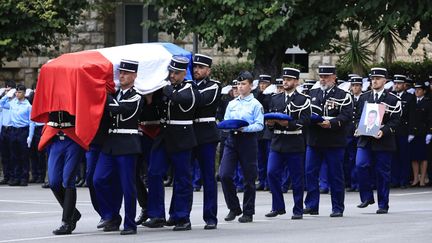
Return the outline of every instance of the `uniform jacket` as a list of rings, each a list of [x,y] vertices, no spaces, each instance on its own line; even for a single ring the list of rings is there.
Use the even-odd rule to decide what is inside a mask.
[[[412,129],[410,133],[411,134],[415,136],[424,136],[427,134],[432,134],[432,100],[427,97],[423,97],[421,101],[417,103],[417,99],[415,97],[415,115],[412,124],[411,129]]]
[[[120,155],[137,154],[141,153],[141,142],[138,133],[138,122],[142,107],[142,103],[143,99],[132,86],[118,101],[117,98],[120,90],[116,92],[114,98],[112,95],[108,95],[105,109],[105,112],[109,112],[110,118],[109,130],[107,138],[102,147],[102,152],[113,155]],[[123,131],[136,131],[134,132],[121,132]]]
[[[401,136],[406,136],[410,134],[413,130],[413,126],[415,115],[416,117],[415,109],[416,103],[416,99],[415,95],[409,93],[405,91],[404,91],[402,95],[400,96],[401,100],[401,104],[402,110],[401,116],[400,123],[396,130],[396,135]]]
[[[269,111],[283,113],[289,115],[293,120],[289,121],[287,128],[277,124],[268,128],[272,132],[271,149],[274,151],[285,153],[286,152],[305,152],[305,141],[303,132],[304,128],[310,124],[311,109],[310,108],[310,98],[303,94],[294,91],[291,97],[285,100],[285,92],[273,95],[269,107]],[[293,132],[302,131],[297,134],[284,134],[279,132],[281,131]]]
[[[193,81],[183,81],[182,83],[175,85],[168,85],[163,88],[163,94],[160,100],[154,105],[157,105],[161,119],[161,133],[155,138],[154,147],[164,144],[168,152],[171,153],[189,150],[197,145],[196,137],[193,126],[193,121],[195,116],[196,108],[200,101],[200,95]]]
[[[221,98],[221,85],[219,81],[213,80],[209,78],[204,79],[196,82],[198,91],[199,91],[201,97],[195,113],[194,124],[195,133],[198,145],[199,144],[218,142],[219,140],[219,132],[216,126],[216,114]],[[211,117],[215,121],[200,121],[200,119],[210,119]]]
[[[314,89],[310,91],[311,105],[312,112],[320,116],[326,116],[330,118],[331,128],[322,128],[316,124],[311,124],[307,136],[307,145],[317,147],[345,147],[347,143],[347,127],[352,119],[353,105],[351,95],[335,86],[329,90],[327,95],[324,97],[324,91],[320,89]]]

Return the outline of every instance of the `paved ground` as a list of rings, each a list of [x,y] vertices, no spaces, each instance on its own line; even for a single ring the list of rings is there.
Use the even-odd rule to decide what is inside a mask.
[[[328,194],[321,197],[320,216],[305,216],[303,220],[296,221],[290,220],[290,213],[273,219],[267,219],[263,216],[271,209],[271,194],[267,192],[258,192],[257,196],[255,222],[250,224],[241,224],[236,221],[227,223],[222,220],[228,211],[225,206],[221,190],[219,190],[219,216],[220,222],[217,230],[211,231],[203,230],[204,223],[201,218],[202,206],[202,192],[194,192],[194,204],[191,218],[194,230],[186,232],[173,232],[171,228],[151,229],[139,227],[137,235],[127,236],[121,236],[117,233],[105,233],[96,229],[96,225],[99,220],[91,205],[87,188],[80,188],[78,194],[78,209],[82,212],[83,216],[73,234],[68,236],[54,236],[50,232],[60,224],[61,210],[50,191],[41,188],[38,184],[23,188],[17,187],[0,186],[0,243],[7,242],[101,242],[105,243],[114,242],[246,242],[335,242],[431,242],[432,236],[432,188],[397,190],[391,190],[390,207],[390,213],[386,215],[375,215],[376,204],[364,209],[355,208],[359,201],[358,193],[346,193],[346,210],[343,218],[330,218],[330,199]],[[292,194],[288,193],[285,197],[288,207],[292,207]],[[171,195],[171,189],[167,188],[167,195]]]

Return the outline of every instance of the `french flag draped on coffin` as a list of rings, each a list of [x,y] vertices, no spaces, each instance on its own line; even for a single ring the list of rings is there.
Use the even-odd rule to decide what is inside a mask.
[[[62,129],[64,133],[84,148],[87,149],[96,133],[103,114],[107,92],[114,93],[119,86],[119,75],[118,68],[121,59],[134,60],[139,62],[138,73],[135,86],[139,93],[146,94],[153,92],[167,85],[168,65],[173,56],[187,56],[190,61],[186,79],[192,79],[192,53],[181,48],[171,43],[142,43],[64,54],[43,65],[40,71],[33,103],[31,119],[36,122],[48,123],[48,113],[56,111],[65,111],[75,116],[75,127]],[[59,130],[46,125],[38,148],[42,150]]]

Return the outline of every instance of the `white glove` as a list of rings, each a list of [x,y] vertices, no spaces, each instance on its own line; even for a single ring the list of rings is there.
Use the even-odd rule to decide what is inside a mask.
[[[409,143],[416,137],[413,135],[409,135],[408,138],[408,143]]]
[[[430,143],[432,138],[432,134],[427,134],[426,137],[425,141],[427,145],[428,144]]]
[[[32,138],[28,137],[27,140],[27,144],[29,149],[31,146]]]
[[[6,96],[10,98],[11,98],[15,95],[16,91],[16,89],[11,89],[7,92]]]

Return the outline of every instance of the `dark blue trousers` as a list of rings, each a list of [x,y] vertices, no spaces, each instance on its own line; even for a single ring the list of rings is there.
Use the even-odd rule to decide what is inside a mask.
[[[281,189],[283,192],[287,192],[289,188],[291,183],[291,179],[290,172],[288,164],[285,164],[282,174]],[[303,170],[303,179],[304,177],[304,169]],[[303,160],[303,164],[304,165],[304,162]],[[303,166],[303,168],[305,167]]]
[[[198,145],[194,150],[194,154],[198,162],[202,177],[204,193],[203,219],[206,223],[210,224],[212,223],[217,224],[217,184],[215,176],[215,161],[216,149],[217,143],[209,143]]]
[[[329,189],[328,174],[328,168],[326,160],[322,161],[319,174],[319,189],[323,190],[327,190]]]
[[[391,183],[395,186],[408,186],[411,173],[411,165],[410,152],[411,154],[410,147],[408,141],[408,136],[397,136],[396,140],[397,144],[397,151],[394,155],[392,160],[391,169]]]
[[[253,215],[255,212],[255,201],[256,193],[255,182],[257,175],[257,137],[255,133],[245,133],[233,134],[231,133],[225,142],[225,146],[219,173],[222,185],[225,200],[229,210],[240,211],[241,209],[238,197],[237,198],[236,188],[233,180],[237,165],[239,162],[243,172],[244,178],[244,186],[245,188],[243,200],[243,215]]]
[[[391,175],[391,166],[392,152],[383,151],[377,152],[378,151],[373,151],[369,148],[358,148],[357,151],[356,163],[358,175],[359,182],[359,186],[360,198],[362,202],[370,201],[374,200],[371,176],[370,177],[371,168],[375,168],[376,176],[376,184],[378,199],[378,207],[384,209],[389,209],[389,196]]]
[[[343,158],[344,160],[344,148],[319,148],[307,146],[306,157],[306,181],[307,195],[305,199],[305,207],[317,211],[319,210],[319,202],[320,196],[318,183],[319,179],[319,173],[321,165],[324,160],[327,162],[328,170],[328,179],[331,193],[332,211],[336,213],[344,211],[344,198],[345,194],[344,185]]]
[[[169,162],[171,162],[174,168],[173,191],[171,206],[171,218],[176,221],[189,221],[192,206],[193,194],[191,171],[191,161],[192,151],[188,150],[175,153],[167,153],[164,144],[152,149],[150,156],[150,161],[148,173],[148,194],[149,198],[148,205],[148,214],[150,218],[165,218],[165,206],[164,202],[165,194],[163,182],[163,178],[168,169]]]
[[[11,163],[10,139],[11,127],[9,127],[3,126],[0,134],[1,144],[1,155],[3,175],[5,180],[7,181],[13,177],[13,169]]]
[[[193,188],[196,188],[201,189],[202,185],[201,171],[200,168],[199,162],[195,159],[193,158],[191,162],[191,171]]]
[[[53,140],[48,149],[49,150],[48,163],[48,177],[50,188],[54,191],[58,191],[62,188],[68,188],[75,189],[75,179],[77,172],[79,162],[81,161],[85,153],[84,149],[71,139],[66,136],[62,141],[58,137],[54,137]]]
[[[38,145],[40,141],[41,135],[42,130],[43,126],[35,126],[34,134],[31,145],[30,152],[31,170],[32,178],[35,180],[39,180],[43,181],[45,180],[46,172],[46,154],[45,150],[41,151],[38,150]]]
[[[93,180],[100,211],[104,220],[110,220],[119,215],[120,207],[121,209],[122,198],[124,198],[124,207],[125,211],[124,224],[124,230],[132,229],[136,229],[135,219],[136,213],[136,186],[135,175],[136,161],[137,155],[111,155],[101,152],[98,159]]]
[[[268,158],[270,150],[270,144],[271,140],[265,139],[261,139],[259,140],[258,141],[258,178],[259,186],[261,186],[268,187],[267,174],[267,170]]]
[[[345,181],[346,187],[348,184],[351,188],[355,189],[358,189],[358,184],[356,168],[356,161],[357,143],[358,139],[355,137],[348,137],[348,145],[346,149],[345,158],[345,164],[344,168],[345,172]]]
[[[280,211],[285,210],[285,205],[281,186],[281,182],[283,171],[286,165],[288,166],[289,174],[291,175],[294,204],[293,211],[294,215],[303,215],[303,206],[304,184],[304,152],[294,153],[282,153],[271,150],[269,155],[268,168],[268,179],[270,188],[272,195],[272,211]]]
[[[98,161],[102,146],[97,144],[90,144],[89,151],[87,151],[85,155],[86,157],[86,183],[89,189],[91,202],[95,210],[101,217],[102,219],[102,214],[100,210],[94,185],[93,180],[96,167]]]
[[[23,127],[19,128],[11,127],[10,130],[10,141],[11,161],[11,165],[13,173],[12,177],[16,180],[23,181],[27,182],[29,178],[29,156],[30,150],[27,144],[27,138],[29,134],[29,127]]]
[[[239,161],[237,164],[236,170],[234,176],[234,182],[237,189],[245,190],[244,189],[244,182],[243,184],[244,179],[243,172],[241,168]],[[223,157],[223,154],[222,155]]]

